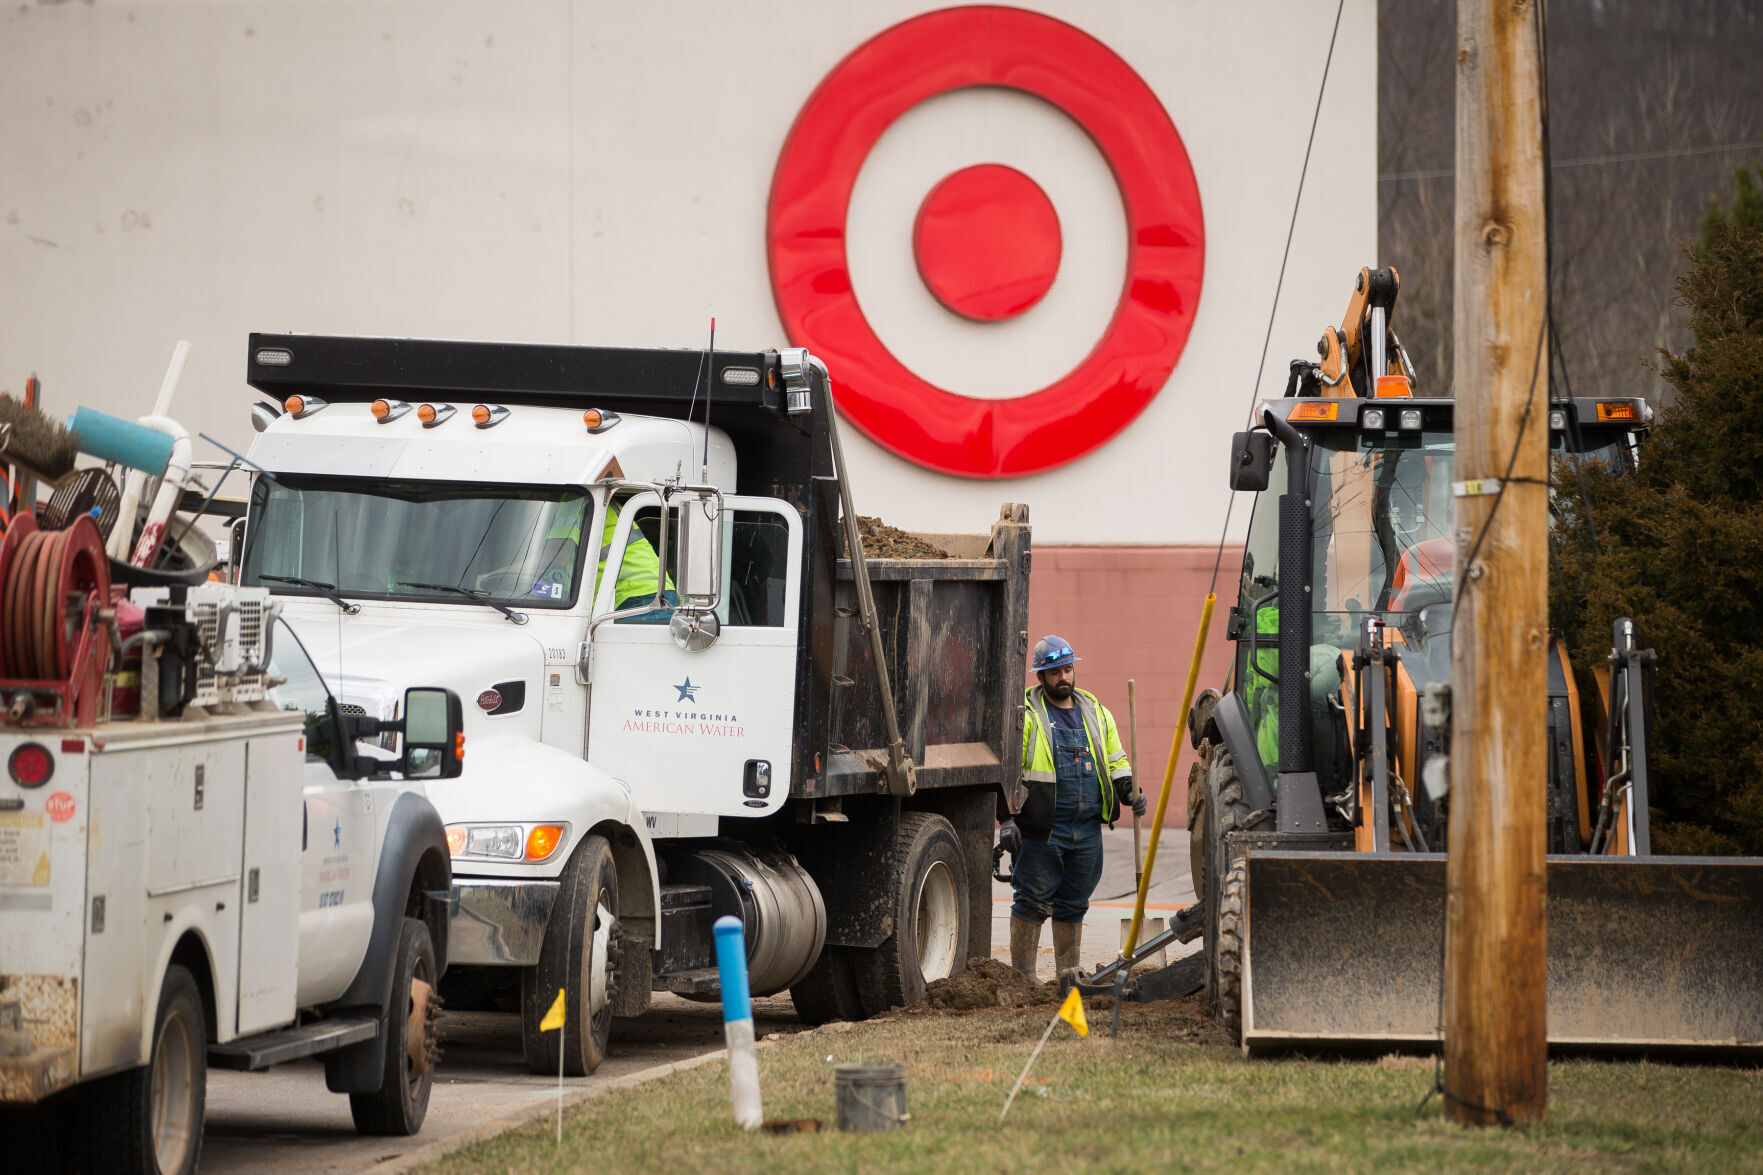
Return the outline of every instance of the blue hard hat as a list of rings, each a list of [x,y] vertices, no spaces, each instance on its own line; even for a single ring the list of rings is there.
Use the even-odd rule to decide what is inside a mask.
[[[1081,660],[1075,653],[1068,641],[1055,635],[1049,635],[1040,639],[1034,647],[1031,664],[1034,671],[1038,672],[1071,665]]]

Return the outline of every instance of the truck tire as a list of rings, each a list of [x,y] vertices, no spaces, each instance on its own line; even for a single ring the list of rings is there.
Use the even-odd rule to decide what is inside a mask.
[[[1197,891],[1206,908],[1204,947],[1207,966],[1207,1001],[1214,1018],[1225,1019],[1225,984],[1220,965],[1224,892],[1229,866],[1227,836],[1231,833],[1246,830],[1252,814],[1245,799],[1243,785],[1234,757],[1225,747],[1215,747],[1206,776],[1198,829],[1193,830],[1191,843],[1204,854],[1198,868],[1204,884]],[[1237,947],[1240,964],[1240,922]]]
[[[610,921],[604,953],[595,952],[598,911],[603,905],[610,916],[618,909],[617,874],[609,842],[599,834],[584,837],[565,869],[541,949],[539,963],[521,970],[523,1044],[526,1063],[531,1072],[555,1074],[559,1068],[558,1045],[563,1047],[563,1073],[574,1076],[591,1075],[606,1057],[616,995],[616,983],[623,945],[615,915]],[[560,989],[564,992],[564,1027],[541,1032],[540,1024],[553,1005]],[[597,971],[604,975],[606,1001],[596,1015],[591,1009],[591,992]]]
[[[800,1019],[806,1024],[817,1025],[834,1020],[858,1021],[864,1017],[851,959],[844,948],[827,943],[811,971],[797,984],[789,989],[792,1001]]]
[[[893,851],[883,877],[875,879],[881,890],[879,898],[893,902],[894,932],[876,949],[851,949],[854,974],[862,1015],[871,1016],[923,999],[928,983],[950,976],[965,965],[968,936],[968,880],[959,839],[952,824],[940,814],[910,811],[902,813],[895,831]]]
[[[199,987],[190,972],[179,964],[167,968],[154,1022],[150,1063],[97,1081],[82,1089],[75,1130],[85,1139],[89,1170],[148,1175],[189,1175],[196,1170],[202,1139],[205,1108],[206,1024]]]
[[[1246,890],[1246,858],[1237,860],[1227,872],[1222,883],[1217,924],[1217,944],[1215,952],[1215,980],[1209,990],[1209,996],[1216,996],[1215,1015],[1229,1033],[1233,1043],[1240,1043],[1242,1027],[1242,972]]]
[[[0,1136],[3,1140],[7,1162],[20,1171],[59,1171],[72,1167],[72,1162],[63,1160],[65,1110],[67,1103],[80,1092],[76,1090],[60,1093],[33,1105],[0,1107]]]
[[[439,1005],[435,985],[437,969],[430,931],[422,920],[405,916],[400,929],[391,994],[381,1018],[380,1042],[385,1051],[382,1083],[376,1091],[349,1094],[351,1115],[358,1133],[373,1136],[409,1136],[419,1132],[425,1117],[432,1085],[434,1061],[438,1060],[438,1044],[435,1034]]]

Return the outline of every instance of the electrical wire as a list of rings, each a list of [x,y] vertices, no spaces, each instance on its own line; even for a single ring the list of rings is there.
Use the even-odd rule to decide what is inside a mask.
[[[1263,374],[1292,243],[1319,120],[1345,0],[1339,0],[1336,12],[1299,179],[1263,345],[1254,380],[1250,389],[1248,421],[1252,428],[1255,401]],[[1228,537],[1230,521],[1236,496],[1233,492],[1227,502],[1227,509],[1216,553],[1209,594],[1215,594],[1224,548]]]

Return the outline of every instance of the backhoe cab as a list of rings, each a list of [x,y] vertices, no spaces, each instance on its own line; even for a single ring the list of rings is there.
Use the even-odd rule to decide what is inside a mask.
[[[1450,816],[1449,700],[1457,477],[1451,399],[1413,397],[1412,372],[1390,323],[1399,279],[1388,270],[1362,270],[1344,323],[1322,334],[1319,362],[1294,361],[1284,399],[1263,403],[1256,427],[1232,439],[1230,487],[1257,493],[1228,632],[1236,650],[1225,690],[1203,692],[1188,719],[1200,760],[1190,778],[1190,832],[1196,892],[1203,898],[1209,1002],[1249,1049],[1323,1045],[1430,1045],[1436,1042],[1444,912],[1444,853]],[[1550,646],[1548,696],[1536,702],[1549,733],[1550,1041],[1558,1045],[1763,1049],[1763,904],[1758,863],[1649,857],[1645,759],[1648,651],[1636,649],[1631,623],[1620,621],[1608,668],[1582,700],[1562,641]],[[1632,466],[1652,413],[1640,399],[1549,400],[1544,419],[1554,460]],[[1685,947],[1681,927],[1716,928]]]

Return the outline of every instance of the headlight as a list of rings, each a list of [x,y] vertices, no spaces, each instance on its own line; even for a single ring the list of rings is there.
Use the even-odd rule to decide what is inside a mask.
[[[523,836],[520,826],[480,826],[467,828],[464,855],[518,859],[523,856]]]
[[[454,825],[446,827],[446,835],[450,853],[455,857],[472,857],[535,862],[550,858],[568,839],[568,824],[541,823],[537,824],[480,825]]]
[[[1400,413],[1400,427],[1404,430],[1419,430],[1422,425],[1422,414],[1420,409],[1403,409]]]
[[[1362,428],[1370,430],[1383,429],[1385,423],[1384,410],[1368,408],[1361,411],[1360,420]]]

